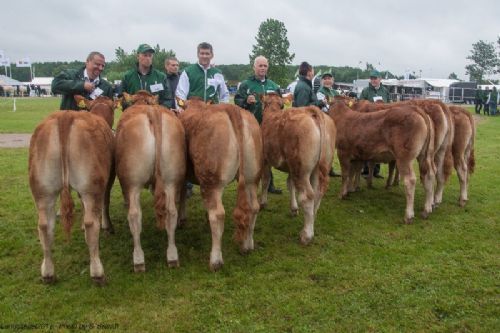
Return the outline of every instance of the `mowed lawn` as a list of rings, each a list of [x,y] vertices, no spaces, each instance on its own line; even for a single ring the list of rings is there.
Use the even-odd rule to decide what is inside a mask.
[[[176,238],[180,259],[180,269],[169,269],[166,264],[166,232],[156,230],[150,192],[144,191],[142,196],[143,216],[142,244],[146,259],[146,273],[135,274],[132,267],[132,241],[117,180],[112,195],[111,214],[116,231],[114,235],[101,234],[101,255],[108,283],[103,287],[94,286],[89,276],[88,252],[80,226],[81,208],[79,203],[70,243],[66,242],[60,224],[56,226],[54,255],[57,283],[44,285],[39,277],[42,254],[37,232],[37,217],[27,180],[28,149],[0,149],[0,330],[17,331],[35,328],[40,331],[72,331],[86,329],[95,331],[168,332],[498,332],[500,327],[500,218],[498,212],[500,205],[500,117],[482,117],[478,118],[476,144],[476,170],[471,179],[468,204],[464,209],[457,206],[458,180],[454,172],[445,190],[444,203],[425,221],[418,216],[423,206],[423,187],[418,184],[415,205],[417,216],[413,225],[402,225],[405,203],[402,186],[385,191],[384,180],[375,180],[375,190],[364,189],[342,201],[338,199],[340,180],[334,177],[319,210],[313,244],[303,247],[297,239],[303,223],[302,216],[290,218],[287,191],[282,195],[270,195],[268,208],[259,214],[255,232],[256,251],[243,257],[232,240],[233,226],[231,216],[236,194],[234,184],[225,191],[226,224],[223,243],[224,267],[217,273],[210,272],[208,266],[211,238],[197,186],[188,206],[189,221],[187,226],[177,231]],[[0,133],[31,132],[36,124],[58,106],[58,98],[17,99],[17,112],[12,112],[12,99],[0,99]],[[285,190],[286,175],[274,170],[277,185]],[[387,176],[387,167],[383,165],[382,173]]]

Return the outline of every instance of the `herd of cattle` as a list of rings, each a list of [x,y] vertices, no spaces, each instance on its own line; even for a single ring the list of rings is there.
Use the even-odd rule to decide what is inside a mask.
[[[133,263],[135,271],[145,271],[144,253],[141,247],[142,213],[140,203],[140,192],[148,187],[154,195],[154,208],[158,227],[167,231],[168,241],[166,254],[168,266],[179,266],[179,259],[175,241],[175,229],[186,220],[186,181],[198,184],[211,229],[212,245],[210,256],[210,269],[216,271],[223,265],[221,246],[225,214],[222,198],[224,188],[233,180],[237,179],[237,200],[233,215],[236,227],[234,237],[242,252],[254,250],[253,233],[258,213],[267,203],[267,191],[272,167],[287,173],[291,212],[297,215],[299,203],[303,211],[304,223],[299,239],[303,245],[313,240],[315,218],[322,198],[327,190],[333,157],[336,148],[342,172],[341,198],[358,189],[360,171],[365,161],[371,166],[377,162],[389,163],[388,187],[401,180],[404,184],[407,201],[404,222],[411,223],[414,217],[414,196],[416,180],[413,163],[418,162],[420,177],[425,189],[425,202],[422,216],[426,218],[442,200],[444,186],[454,166],[460,182],[459,205],[466,205],[469,174],[474,170],[474,146],[475,126],[471,115],[461,107],[448,106],[438,101],[424,100],[386,104],[376,104],[339,98],[329,102],[331,111],[327,114],[314,107],[284,108],[285,99],[277,95],[263,96],[264,115],[261,127],[250,112],[229,104],[209,105],[197,100],[189,100],[183,106],[185,111],[179,114],[158,105],[157,99],[144,91],[115,101],[102,96],[92,101],[76,96],[77,105],[91,112],[54,112],[39,125],[32,136],[29,152],[29,182],[38,213],[38,230],[44,256],[41,268],[42,279],[47,282],[54,281],[54,265],[51,251],[54,235],[57,196],[61,198],[61,221],[68,236],[71,229],[73,209],[71,188],[79,194],[83,208],[83,228],[90,255],[90,274],[93,280],[101,284],[104,280],[104,271],[99,255],[99,237],[100,227],[112,233],[113,228],[109,214],[110,190],[117,175],[128,211],[127,216],[133,239]],[[115,135],[112,130],[115,109],[119,109],[124,102],[131,104],[121,116]],[[261,186],[260,203],[258,196],[259,182]],[[370,167],[369,186],[372,172]]]

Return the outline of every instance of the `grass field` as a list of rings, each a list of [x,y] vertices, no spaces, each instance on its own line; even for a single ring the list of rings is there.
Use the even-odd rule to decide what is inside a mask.
[[[104,288],[93,285],[88,273],[88,252],[78,223],[74,225],[71,243],[65,242],[61,227],[57,225],[54,254],[57,284],[42,285],[39,271],[42,258],[36,227],[36,213],[27,182],[27,149],[0,149],[0,330],[13,331],[33,328],[47,332],[76,330],[150,332],[498,332],[500,327],[500,233],[498,211],[500,196],[500,139],[500,118],[484,118],[479,122],[476,141],[476,171],[471,180],[468,205],[464,208],[457,207],[458,183],[455,172],[445,190],[444,202],[426,221],[416,217],[414,225],[402,225],[405,202],[402,188],[383,190],[383,181],[375,180],[375,189],[356,193],[343,201],[338,200],[339,178],[333,178],[319,211],[314,242],[305,248],[298,243],[298,235],[302,225],[302,216],[291,218],[288,212],[288,193],[270,196],[268,208],[259,214],[255,234],[256,250],[248,256],[241,256],[232,240],[233,225],[230,218],[235,196],[235,185],[228,188],[224,196],[227,217],[223,245],[225,265],[221,271],[213,274],[207,269],[211,240],[197,187],[188,207],[189,221],[186,227],[176,232],[181,268],[171,270],[165,265],[166,233],[156,230],[153,218],[151,194],[144,190],[142,244],[146,258],[146,273],[134,274],[132,268],[132,242],[118,184],[113,189],[111,214],[117,233],[111,236],[101,233],[101,255],[108,282]],[[59,104],[53,99],[28,99],[18,102],[17,113],[9,113],[8,105],[12,100],[1,99],[0,104],[0,132],[31,132],[35,124]],[[423,190],[419,184],[415,200],[417,213],[423,206]],[[285,188],[285,174],[274,171],[278,186]],[[77,205],[77,220],[82,208]]]

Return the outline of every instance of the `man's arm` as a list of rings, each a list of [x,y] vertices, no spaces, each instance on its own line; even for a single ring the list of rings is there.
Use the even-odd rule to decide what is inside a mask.
[[[229,103],[229,91],[222,75],[221,73],[222,80],[221,78],[221,82],[219,86],[219,101],[223,103]]]
[[[51,89],[53,93],[58,94],[85,94],[84,85],[84,81],[80,79],[76,79],[69,74],[71,73],[64,71],[55,77],[51,84]]]
[[[182,100],[187,100],[187,97],[189,93],[190,85],[189,83],[189,79],[185,71],[183,71],[179,79],[179,80],[175,94],[176,97]]]
[[[235,95],[234,100],[235,104],[240,107],[246,109],[248,108],[247,100],[248,96],[247,91],[247,85],[243,82],[242,82],[239,87]]]

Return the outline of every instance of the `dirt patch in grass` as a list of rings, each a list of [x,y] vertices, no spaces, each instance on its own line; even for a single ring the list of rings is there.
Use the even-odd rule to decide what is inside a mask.
[[[19,148],[28,147],[31,138],[31,134],[0,134],[0,148]]]

